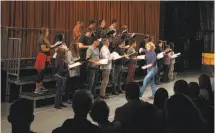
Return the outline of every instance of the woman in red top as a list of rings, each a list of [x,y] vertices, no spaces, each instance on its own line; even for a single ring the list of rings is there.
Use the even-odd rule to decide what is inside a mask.
[[[42,82],[44,78],[45,71],[47,67],[50,62],[50,52],[51,46],[49,40],[48,41],[49,32],[48,28],[42,28],[41,31],[41,36],[38,41],[39,52],[38,52],[35,64],[35,66],[34,66],[38,73],[37,72],[36,83],[36,88],[34,92],[34,93],[39,94],[43,94],[45,90],[46,91],[48,90],[44,89]]]

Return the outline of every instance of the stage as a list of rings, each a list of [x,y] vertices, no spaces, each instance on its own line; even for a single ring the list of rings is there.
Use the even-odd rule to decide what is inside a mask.
[[[54,105],[46,107],[38,108],[35,109],[35,118],[33,123],[32,124],[31,129],[36,132],[43,133],[51,133],[53,129],[61,125],[66,119],[71,118],[75,115],[72,111],[71,105],[68,106],[68,107],[61,110],[57,110],[53,108],[53,106]],[[114,116],[115,109],[120,106],[121,106],[125,103],[126,103],[125,95],[123,94],[119,96],[114,96],[107,100],[106,101],[108,104],[110,108],[110,112],[109,117],[110,120],[113,120]],[[1,124],[1,132],[4,133],[10,133],[11,131],[11,126],[9,122],[8,124],[7,117],[10,104],[8,103],[2,103],[1,106],[1,112],[2,110],[1,119],[2,117]],[[187,81],[188,82],[197,82],[198,80],[198,76],[202,73],[198,72],[188,72],[186,73],[179,73],[176,80],[175,81],[179,79],[183,79]],[[157,87],[162,87],[167,89],[170,95],[174,94],[173,93],[173,89],[174,81],[170,83],[164,84]],[[154,101],[148,99],[147,97],[151,95],[151,89],[147,88],[142,98],[142,100],[152,103]],[[89,116],[89,120],[91,120]],[[214,84],[213,81],[212,84]]]

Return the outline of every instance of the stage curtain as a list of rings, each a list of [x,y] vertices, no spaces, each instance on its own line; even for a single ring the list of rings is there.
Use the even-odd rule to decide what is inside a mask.
[[[1,1],[1,26],[19,27],[30,28],[38,28],[38,29],[42,26],[48,27],[50,29],[59,29],[64,31],[73,30],[74,26],[78,20],[84,21],[85,28],[89,25],[89,20],[93,19],[97,22],[101,19],[105,19],[109,27],[112,19],[116,19],[120,20],[120,26],[127,25],[129,29],[129,32],[142,33],[147,33],[153,36],[158,39],[159,37],[160,10],[160,1],[137,1],[133,2],[127,1]],[[36,54],[37,40],[39,36],[39,31],[34,29],[28,31],[22,31],[22,33],[12,33],[21,35],[22,41],[23,44],[21,48],[30,49],[21,53],[24,55],[29,55],[33,56],[32,53]],[[55,32],[53,30],[50,37],[51,42],[53,42]],[[66,35],[67,40],[72,37],[70,32],[70,36]]]

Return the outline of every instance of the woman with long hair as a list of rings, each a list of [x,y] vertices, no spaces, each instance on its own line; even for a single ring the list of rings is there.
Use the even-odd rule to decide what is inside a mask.
[[[68,103],[71,103],[72,96],[75,91],[76,87],[80,85],[80,70],[79,66],[77,67],[75,67],[69,70],[69,78],[67,80],[67,85],[66,94],[68,98]],[[69,65],[73,64],[76,61],[80,60],[79,50],[78,45],[77,43],[71,43],[69,49],[69,51],[67,53],[66,60],[68,64]]]
[[[39,51],[37,55],[35,64],[34,66],[37,71],[36,82],[36,88],[34,92],[34,93],[38,94],[42,94],[46,91],[48,90],[44,89],[42,81],[43,81],[44,77],[45,71],[47,67],[50,62],[50,54],[51,46],[49,40],[48,41],[49,32],[48,28],[41,28],[41,37],[39,38],[38,43]]]
[[[65,90],[66,84],[66,80],[69,72],[68,71],[68,64],[67,64],[65,59],[66,57],[66,50],[62,48],[58,48],[57,51],[57,55],[55,65],[56,65],[57,73],[55,75],[57,80],[56,82],[57,90],[55,98],[55,101],[54,108],[59,109],[63,108],[61,107],[66,107],[66,106],[62,104],[62,95]]]
[[[148,98],[153,99],[156,91],[156,87],[154,81],[155,76],[158,70],[156,62],[157,58],[156,54],[154,50],[155,50],[155,45],[151,42],[150,42],[146,44],[146,49],[141,48],[139,51],[140,53],[143,52],[145,53],[145,57],[146,63],[148,65],[143,66],[142,69],[147,69],[147,74],[144,79],[143,81],[143,85],[140,90],[140,96],[142,97],[143,94],[148,84],[150,84],[152,91],[152,96]]]

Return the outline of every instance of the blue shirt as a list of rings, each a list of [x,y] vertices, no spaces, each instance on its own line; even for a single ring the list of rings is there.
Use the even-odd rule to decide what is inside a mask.
[[[153,66],[156,66],[156,62],[157,58],[156,53],[153,51],[149,51],[145,49],[144,50],[143,52],[145,53],[145,58],[147,66],[149,64],[153,64]]]

